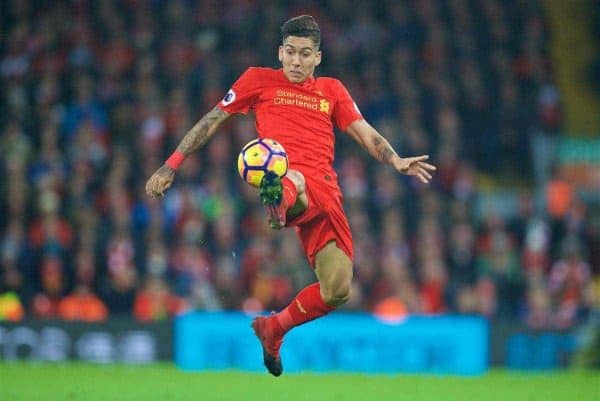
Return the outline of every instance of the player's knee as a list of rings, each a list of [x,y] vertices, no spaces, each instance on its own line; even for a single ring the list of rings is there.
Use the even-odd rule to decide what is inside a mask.
[[[352,267],[351,266],[347,268],[343,267],[338,270],[339,274],[334,277],[327,283],[325,285],[321,284],[321,290],[324,302],[330,305],[336,307],[340,306],[348,302],[351,296]]]
[[[317,253],[315,261],[315,271],[319,280],[323,300],[330,306],[337,307],[345,303],[350,299],[351,293],[351,283],[353,276],[353,271],[352,262],[345,252],[337,247],[335,242],[331,241]]]
[[[342,284],[327,288],[326,290],[322,292],[324,302],[331,306],[337,307],[342,305],[346,303],[350,299],[351,293],[351,288],[350,283],[346,284]]]

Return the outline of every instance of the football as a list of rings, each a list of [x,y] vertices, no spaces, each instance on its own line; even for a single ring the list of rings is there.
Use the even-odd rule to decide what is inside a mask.
[[[288,161],[286,152],[282,145],[278,142],[272,139],[262,138],[257,138],[246,144],[242,149],[238,157],[238,170],[240,175],[244,181],[253,186],[258,188],[263,177],[268,170],[282,177],[286,175],[288,167]]]

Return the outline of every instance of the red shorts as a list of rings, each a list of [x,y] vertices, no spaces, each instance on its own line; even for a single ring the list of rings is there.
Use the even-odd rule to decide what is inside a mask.
[[[287,222],[286,226],[295,228],[311,266],[315,267],[314,260],[317,252],[323,248],[329,241],[335,241],[338,247],[352,260],[353,256],[352,234],[342,205],[342,195],[340,189],[335,181],[316,181],[305,177],[306,185],[305,189],[308,200],[308,207],[303,213]]]

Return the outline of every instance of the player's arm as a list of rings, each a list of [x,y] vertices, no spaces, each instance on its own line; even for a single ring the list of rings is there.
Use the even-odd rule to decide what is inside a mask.
[[[176,151],[180,152],[187,157],[187,156],[203,146],[217,130],[217,128],[231,115],[217,106],[216,106],[201,118],[188,132],[180,142]]]
[[[431,172],[437,170],[435,166],[425,162],[429,157],[428,155],[406,158],[401,158],[395,151],[387,140],[374,128],[365,119],[361,119],[353,122],[346,128],[346,132],[368,152],[373,157],[383,163],[390,165],[400,173],[417,177],[424,183],[428,183],[432,179]]]
[[[187,133],[178,145],[176,150],[169,158],[148,180],[146,184],[146,193],[150,196],[162,196],[165,190],[171,186],[174,178],[174,174],[176,170],[186,157],[196,150],[204,146],[217,129],[231,114],[216,106],[200,119]]]

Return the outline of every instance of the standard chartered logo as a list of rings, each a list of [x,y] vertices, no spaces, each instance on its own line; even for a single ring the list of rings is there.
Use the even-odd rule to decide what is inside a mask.
[[[277,90],[273,102],[276,105],[282,105],[295,106],[311,110],[318,111],[328,114],[330,109],[330,104],[328,100],[319,98],[315,96],[306,95],[301,93],[285,90]]]

